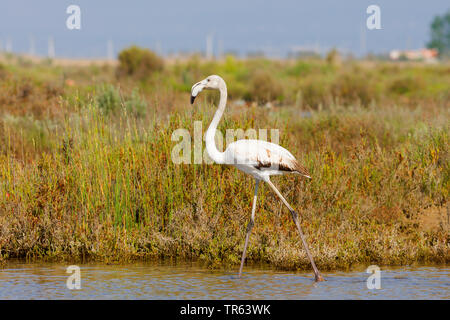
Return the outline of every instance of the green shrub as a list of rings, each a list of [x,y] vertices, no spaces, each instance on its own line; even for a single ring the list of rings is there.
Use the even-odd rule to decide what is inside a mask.
[[[147,104],[145,100],[139,95],[139,91],[135,88],[130,95],[125,97],[121,97],[120,91],[112,85],[107,85],[102,88],[100,92],[97,96],[96,101],[100,110],[105,114],[115,113],[123,107],[129,114],[137,117],[141,117],[145,115]]]
[[[372,101],[376,99],[376,92],[375,87],[371,84],[370,77],[367,73],[364,75],[353,73],[344,73],[337,77],[335,81],[332,86],[331,91],[334,98],[345,105],[349,105],[355,103],[359,103],[363,106],[368,106]]]
[[[287,69],[287,74],[293,76],[305,76],[310,74],[313,69],[313,68],[312,64],[303,60],[298,60],[292,68]]]
[[[127,111],[128,112],[137,117],[142,117],[146,114],[147,105],[146,101],[140,96],[139,92],[135,87],[132,92],[131,94],[125,102],[124,104]]]
[[[4,65],[0,63],[0,80],[1,80],[5,79],[7,75],[7,71]]]
[[[306,82],[300,87],[302,102],[302,104],[311,108],[316,109],[321,105],[323,105],[326,103],[326,99],[328,95],[328,87],[326,83],[316,78],[311,79]]]
[[[137,47],[136,45],[121,51],[119,55],[119,65],[117,69],[117,74],[119,77],[124,76],[131,76],[137,79],[142,80],[146,78],[155,72],[162,71],[164,64],[163,59],[158,56],[153,52],[147,49]]]
[[[121,104],[121,100],[119,91],[112,85],[107,85],[102,88],[100,93],[96,96],[96,101],[100,110],[105,114],[110,114],[108,113],[114,112],[119,108]]]
[[[421,78],[409,76],[405,76],[394,80],[389,87],[389,90],[394,93],[399,94],[405,94],[422,89],[424,86],[423,80]]]
[[[269,102],[281,97],[282,93],[283,93],[281,85],[277,81],[270,73],[263,71],[258,71],[252,76],[250,87],[248,99],[256,101],[259,103],[264,103]]]
[[[338,51],[335,49],[333,49],[327,54],[326,59],[327,63],[330,65],[335,66],[339,66],[342,64],[342,60],[340,55]]]

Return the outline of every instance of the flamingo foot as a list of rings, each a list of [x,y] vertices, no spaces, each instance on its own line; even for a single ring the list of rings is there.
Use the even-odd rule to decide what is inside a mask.
[[[320,274],[316,274],[315,277],[315,282],[321,282],[326,281]]]

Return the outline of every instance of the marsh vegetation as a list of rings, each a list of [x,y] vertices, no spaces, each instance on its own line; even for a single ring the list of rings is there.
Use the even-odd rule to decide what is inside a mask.
[[[175,144],[170,137],[175,129],[184,128],[192,132],[194,120],[201,120],[205,129],[215,110],[216,94],[204,95],[194,109],[189,103],[189,90],[192,84],[211,74],[219,74],[228,82],[229,107],[218,129],[225,133],[226,128],[274,128],[280,131],[280,144],[290,150],[311,172],[313,179],[305,180],[297,176],[287,176],[274,182],[300,214],[301,222],[319,269],[345,268],[361,263],[398,265],[419,262],[449,263],[449,223],[448,200],[450,185],[449,138],[450,68],[448,64],[395,63],[372,61],[341,61],[322,59],[274,61],[263,59],[239,59],[228,57],[221,61],[205,61],[195,57],[180,62],[141,58],[142,64],[128,68],[123,61],[134,61],[131,52],[123,57],[120,65],[60,66],[47,62],[32,63],[22,58],[1,59],[0,72],[0,260],[23,258],[43,260],[93,260],[106,262],[167,258],[199,260],[211,266],[238,265],[253,195],[253,180],[233,168],[207,164],[173,164],[170,153]],[[268,187],[262,186],[258,211],[248,251],[248,261],[268,263],[282,269],[309,269],[310,265],[289,215]]]

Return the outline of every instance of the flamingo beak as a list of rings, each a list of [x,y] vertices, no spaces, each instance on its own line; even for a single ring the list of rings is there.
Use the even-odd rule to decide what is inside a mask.
[[[195,99],[200,92],[204,89],[206,84],[205,81],[206,80],[204,80],[199,82],[195,84],[194,84],[191,90],[191,96],[190,100],[191,104],[193,104]]]

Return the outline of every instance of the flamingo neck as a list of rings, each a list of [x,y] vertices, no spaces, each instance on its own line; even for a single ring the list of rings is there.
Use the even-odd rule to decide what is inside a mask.
[[[224,152],[220,152],[217,148],[215,142],[215,135],[218,124],[219,123],[225,109],[227,98],[227,89],[225,84],[223,83],[219,90],[220,90],[220,100],[218,108],[208,129],[206,133],[206,149],[209,156],[213,161],[219,164],[225,163]]]

